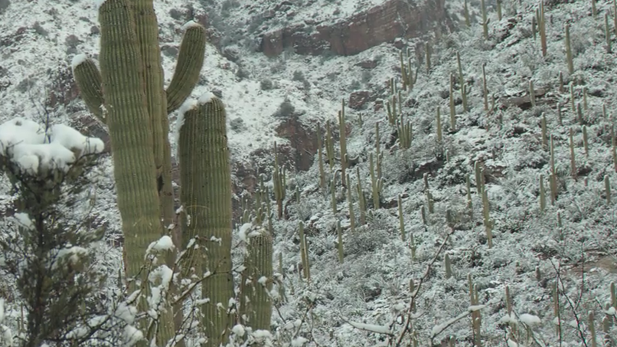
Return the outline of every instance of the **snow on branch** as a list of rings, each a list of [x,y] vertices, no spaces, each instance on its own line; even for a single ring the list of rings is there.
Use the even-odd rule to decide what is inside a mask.
[[[104,142],[97,138],[90,138],[83,135],[77,130],[65,125],[60,124],[54,125],[47,129],[35,122],[24,118],[16,118],[0,125],[0,156],[9,157],[12,163],[16,164],[21,172],[35,175],[41,171],[47,171],[55,169],[67,172],[69,168],[80,156],[102,152],[104,148]]]
[[[468,315],[485,307],[487,305],[474,305],[469,307],[466,311],[455,317],[441,324],[434,326],[431,332],[431,341],[438,335],[446,329],[455,323],[468,316]]]
[[[369,324],[353,322],[349,321],[348,324],[352,325],[355,328],[375,333],[383,334],[392,335],[392,331],[391,333],[389,326],[384,326]]]

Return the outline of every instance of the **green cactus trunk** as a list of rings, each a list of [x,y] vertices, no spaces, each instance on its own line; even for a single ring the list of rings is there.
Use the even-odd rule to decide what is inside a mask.
[[[272,311],[272,303],[270,295],[272,288],[273,265],[272,261],[273,257],[273,249],[272,238],[270,234],[265,228],[261,228],[261,230],[251,234],[247,248],[247,254],[244,260],[244,270],[242,274],[240,306],[241,317],[245,319],[244,324],[256,330],[270,330]]]
[[[184,112],[184,123],[180,130],[179,153],[182,189],[181,196],[185,214],[182,232],[184,245],[195,237],[199,238],[208,255],[204,259],[193,254],[191,258],[199,275],[209,271],[210,275],[202,284],[202,296],[211,300],[202,307],[203,325],[208,341],[207,346],[217,347],[228,340],[230,320],[227,311],[229,300],[234,297],[231,255],[232,214],[231,195],[231,176],[227,143],[225,110],[222,101],[215,97],[201,97],[199,104]]]
[[[135,22],[136,34],[143,69],[142,71],[147,105],[153,137],[153,146],[157,185],[161,218],[164,227],[172,225],[174,216],[174,208],[173,191],[171,183],[171,151],[168,137],[169,129],[166,108],[165,92],[163,88],[163,74],[160,49],[158,43],[158,24],[152,0],[131,0],[131,11]],[[173,313],[172,309],[166,309],[164,314],[170,315],[167,319],[163,319],[158,331],[157,340],[165,343],[175,335],[175,327],[173,323]],[[166,263],[170,268],[174,268],[175,258],[175,252],[167,252]],[[165,234],[165,229],[160,231]]]
[[[150,243],[160,238],[163,229],[158,218],[160,214],[156,186],[152,133],[150,129],[145,95],[143,91],[141,73],[143,69],[139,58],[133,20],[124,0],[106,0],[100,8],[99,17],[101,24],[101,49],[100,53],[101,65],[102,86],[105,93],[105,105],[107,124],[110,132],[118,203],[123,225],[125,269],[128,277],[139,276],[143,263],[143,252]],[[142,300],[141,306],[146,305]]]

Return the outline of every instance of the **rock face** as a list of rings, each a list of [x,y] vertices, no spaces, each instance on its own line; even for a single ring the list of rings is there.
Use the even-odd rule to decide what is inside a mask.
[[[362,109],[369,100],[371,96],[369,91],[356,91],[352,93],[351,93],[348,104],[350,108],[357,110],[358,110]]]
[[[328,49],[336,54],[345,56],[357,54],[365,50],[396,38],[410,38],[419,37],[438,26],[450,24],[444,6],[445,0],[426,0],[419,4],[413,4],[408,0],[389,0],[384,4],[354,15],[346,20],[330,25],[317,26],[316,31],[308,34],[306,24],[300,24],[288,27],[264,34],[260,46],[260,50],[269,57],[277,56],[289,47],[294,47],[297,54],[304,54],[317,55]]]
[[[276,131],[278,136],[289,140],[291,148],[293,149],[292,158],[288,158],[291,162],[295,171],[308,171],[313,164],[315,154],[317,151],[317,137],[314,131],[310,129],[295,118],[287,119],[277,126]]]

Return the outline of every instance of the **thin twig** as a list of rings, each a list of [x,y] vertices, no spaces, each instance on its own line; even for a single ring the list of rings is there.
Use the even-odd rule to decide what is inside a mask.
[[[422,277],[419,281],[411,297],[408,309],[408,313],[406,319],[405,326],[400,334],[396,340],[395,346],[397,347],[401,346],[402,341],[405,336],[411,328],[411,323],[413,312],[413,308],[415,304],[423,284],[427,279],[434,264],[437,260],[439,256],[443,251],[450,237],[454,234],[455,230],[453,227],[448,234],[435,255],[429,263]]]

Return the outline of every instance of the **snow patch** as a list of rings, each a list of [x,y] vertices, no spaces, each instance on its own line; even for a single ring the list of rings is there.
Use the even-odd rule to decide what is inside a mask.
[[[246,332],[244,326],[239,324],[237,324],[232,328],[232,332],[238,336],[244,336]]]
[[[36,175],[40,170],[48,170],[57,169],[66,172],[72,163],[76,161],[76,154],[82,155],[103,152],[104,144],[99,138],[90,138],[83,135],[78,131],[68,126],[60,124],[51,126],[46,133],[44,128],[32,121],[22,118],[16,118],[0,125],[0,155],[11,156],[11,161],[18,165],[21,171]]]
[[[200,24],[195,22],[196,21],[191,20],[184,24],[181,28],[182,31],[185,31],[192,27],[198,27],[202,26]]]
[[[146,251],[146,255],[150,255],[152,251],[165,251],[172,250],[174,247],[172,239],[167,235],[166,235],[164,236],[163,236],[158,240],[151,243],[148,247]]]
[[[302,347],[305,343],[309,341],[309,340],[305,338],[300,336],[295,338],[291,341],[291,346],[294,347]]]
[[[83,63],[88,59],[87,55],[82,53],[74,56],[71,62],[71,67],[73,71],[74,71],[76,67]]]
[[[199,105],[203,105],[212,101],[212,100],[217,97],[211,92],[206,92],[199,97],[198,101]]]
[[[131,325],[127,325],[125,328],[123,336],[124,343],[123,346],[126,347],[130,347],[136,344],[144,338],[143,333],[135,327]]]
[[[241,241],[245,242],[249,241],[247,239],[247,235],[250,230],[252,226],[252,223],[245,223],[240,227],[239,232],[239,237]]]
[[[30,218],[27,213],[14,213],[13,217],[19,225],[23,227],[28,229],[32,229],[33,228],[33,224]]]
[[[349,322],[349,324],[356,328],[376,333],[383,334],[390,334],[390,328],[387,326],[382,326],[378,325],[361,323],[355,322]]]
[[[78,263],[81,257],[88,255],[88,250],[82,247],[76,246],[72,247],[64,248],[59,250],[52,264],[52,269],[56,269],[58,265],[58,261],[62,260],[68,257],[69,264],[74,265]]]
[[[94,1],[95,9],[98,11],[101,6],[107,1],[105,0],[92,0]]]
[[[536,325],[541,323],[541,319],[537,316],[525,313],[520,315],[520,321],[525,324],[531,326]]]

